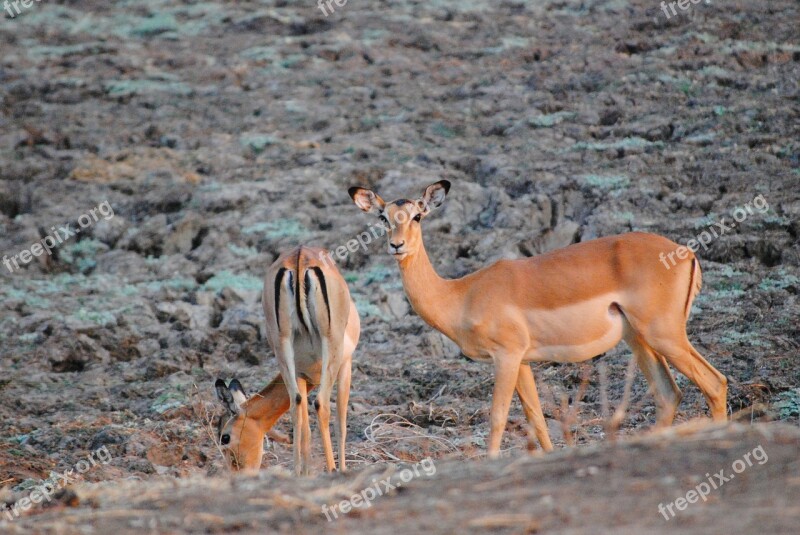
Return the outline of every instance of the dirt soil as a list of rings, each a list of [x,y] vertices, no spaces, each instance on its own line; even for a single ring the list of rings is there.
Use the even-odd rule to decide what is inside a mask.
[[[61,474],[104,446],[112,459],[83,473],[52,509],[37,506],[11,522],[0,510],[0,532],[84,533],[286,530],[445,532],[460,526],[480,531],[617,531],[626,526],[647,531],[764,532],[787,530],[798,518],[798,425],[800,418],[800,245],[800,5],[795,1],[700,3],[667,20],[657,1],[350,1],[325,18],[312,1],[207,2],[38,1],[15,17],[0,18],[0,256],[12,258],[66,225],[80,232],[16,270],[0,264],[0,503],[13,504],[52,474]],[[492,369],[469,360],[411,311],[384,241],[374,242],[340,263],[362,318],[362,338],[354,359],[347,456],[354,473],[293,480],[290,446],[269,444],[260,479],[230,478],[210,429],[222,409],[213,398],[214,379],[238,377],[249,391],[257,391],[278,372],[264,332],[260,300],[263,273],[281,251],[303,242],[336,249],[376,222],[353,206],[346,189],[353,184],[376,188],[386,199],[419,195],[428,183],[444,178],[454,183],[447,201],[423,226],[427,249],[441,275],[455,278],[501,258],[530,256],[588,239],[635,230],[659,233],[680,243],[717,233],[699,252],[704,284],[687,327],[694,346],[729,379],[729,410],[736,420],[759,428],[702,431],[697,439],[665,434],[667,442],[626,442],[631,437],[645,437],[655,420],[655,404],[640,373],[636,377],[619,447],[612,446],[603,419],[622,399],[630,351],[623,345],[585,365],[544,363],[533,365],[557,453],[529,459],[524,416],[515,399],[503,444],[506,459],[485,461]],[[437,462],[437,476],[415,479],[404,491],[329,525],[316,508],[397,463],[414,463],[429,456]],[[692,488],[692,477],[728,466],[761,439],[771,461],[747,470],[747,478],[666,522],[655,508]],[[678,425],[708,414],[698,388],[677,375],[684,397],[676,419]],[[315,443],[314,460],[322,471],[321,449]]]
[[[147,481],[106,482],[80,488],[80,504],[61,506],[21,519],[9,527],[11,533],[125,533],[138,530],[154,533],[320,533],[472,533],[741,533],[794,534],[800,517],[800,458],[800,430],[785,425],[699,429],[689,423],[690,429],[679,429],[614,445],[607,443],[563,450],[544,457],[519,456],[495,461],[470,462],[444,461],[417,470],[418,475],[408,466],[371,465],[358,472],[300,479],[268,469],[257,477],[172,479],[160,477]],[[345,513],[330,507],[368,488],[382,492],[367,506]],[[706,498],[688,494],[699,487]],[[687,495],[689,502],[671,502]]]

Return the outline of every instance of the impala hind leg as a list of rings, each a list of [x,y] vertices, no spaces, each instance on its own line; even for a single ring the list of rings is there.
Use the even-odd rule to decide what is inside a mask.
[[[294,352],[291,340],[287,338],[281,340],[279,348],[276,352],[276,355],[279,365],[281,377],[286,387],[290,403],[290,407],[289,411],[292,422],[293,432],[293,455],[295,474],[299,476],[302,472],[301,449],[303,437],[303,432],[304,420],[302,414],[302,404],[304,397],[301,395],[295,371]],[[307,408],[305,413],[307,416]],[[305,398],[307,401],[307,394]]]
[[[631,348],[637,362],[653,392],[657,406],[657,426],[668,426],[672,424],[677,409],[682,398],[682,393],[677,385],[664,357],[655,353],[651,347],[635,332],[629,332],[625,338],[626,342]]]
[[[516,390],[522,404],[528,423],[531,428],[531,432],[535,432],[537,438],[542,449],[547,452],[552,451],[553,448],[539,398],[534,376],[529,364],[523,363],[520,367],[516,386]]]
[[[712,417],[716,421],[725,421],[727,417],[727,378],[713,367],[692,345],[684,335],[681,339],[675,341],[663,338],[657,338],[649,341],[650,346],[699,388],[707,400]]]
[[[301,446],[303,431],[303,419],[300,412],[302,404],[300,400],[299,392],[296,396],[291,398],[291,405],[290,410],[293,429],[293,458],[295,474],[296,476],[302,475]]]
[[[346,471],[346,455],[345,448],[347,432],[347,414],[351,383],[351,372],[352,365],[350,360],[343,364],[339,372],[337,388],[337,397],[336,401],[337,417],[335,428],[338,441],[339,455],[339,470],[342,472]]]
[[[504,430],[507,422],[510,405],[518,378],[521,364],[521,358],[511,358],[507,355],[494,356],[495,381],[493,391],[490,418],[490,431],[488,449],[489,458],[498,458],[500,451],[500,447]]]
[[[335,470],[335,464],[333,454],[332,444],[330,432],[330,393],[332,386],[321,385],[319,393],[315,402],[325,458],[327,469],[330,473]]]
[[[308,388],[306,380],[302,377],[297,379],[298,390],[301,398],[299,413],[301,419],[300,426],[302,431],[301,436],[302,437],[300,447],[302,462],[302,475],[309,475],[311,466],[310,425],[308,406]]]
[[[315,407],[317,411],[320,430],[326,462],[327,470],[331,472],[335,470],[335,465],[330,430],[330,416],[331,412],[330,399],[333,388],[335,377],[331,371],[331,363],[341,363],[341,348],[324,341],[322,349],[322,369],[319,393],[315,402]]]

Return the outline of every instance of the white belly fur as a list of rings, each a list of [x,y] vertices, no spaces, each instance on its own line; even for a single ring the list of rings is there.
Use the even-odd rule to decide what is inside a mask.
[[[606,294],[589,300],[551,310],[541,309],[531,310],[526,313],[532,337],[531,346],[523,359],[527,361],[582,362],[605,352],[617,345],[622,338],[624,327],[624,316],[614,307],[610,307],[612,303],[618,302],[618,295]],[[588,336],[582,331],[588,324],[592,325],[596,335]],[[578,343],[569,343],[573,339]]]
[[[294,352],[296,373],[305,377],[314,384],[319,384],[321,377],[322,361],[321,348],[314,345],[311,337],[306,333],[297,333],[296,331],[294,341]],[[356,346],[350,337],[346,334],[344,338],[343,353],[345,359],[350,358]]]

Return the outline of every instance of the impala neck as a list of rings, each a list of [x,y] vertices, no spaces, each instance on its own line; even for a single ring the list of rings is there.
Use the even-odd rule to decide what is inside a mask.
[[[279,373],[268,385],[246,403],[245,408],[247,412],[247,416],[258,421],[260,429],[265,433],[271,429],[278,420],[290,408],[290,403],[287,389]]]
[[[418,251],[398,262],[405,291],[414,310],[430,325],[455,341],[455,329],[454,312],[461,310],[461,296],[458,290],[458,281],[444,279],[438,275],[431,263],[423,242]]]

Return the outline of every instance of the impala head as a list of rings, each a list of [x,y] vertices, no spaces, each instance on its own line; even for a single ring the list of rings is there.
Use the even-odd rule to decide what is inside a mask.
[[[375,214],[388,229],[388,252],[399,261],[416,253],[422,244],[421,221],[435,208],[442,204],[450,188],[450,181],[442,180],[427,187],[420,198],[414,200],[400,199],[387,203],[375,192],[361,187],[351,187],[348,191],[355,204],[365,212]]]
[[[252,471],[260,468],[263,451],[264,432],[255,418],[249,417],[244,407],[247,399],[241,384],[237,379],[233,379],[228,386],[222,379],[216,379],[215,388],[218,397],[227,410],[220,419],[217,426],[217,437],[227,456],[229,465],[232,470],[243,470]]]

